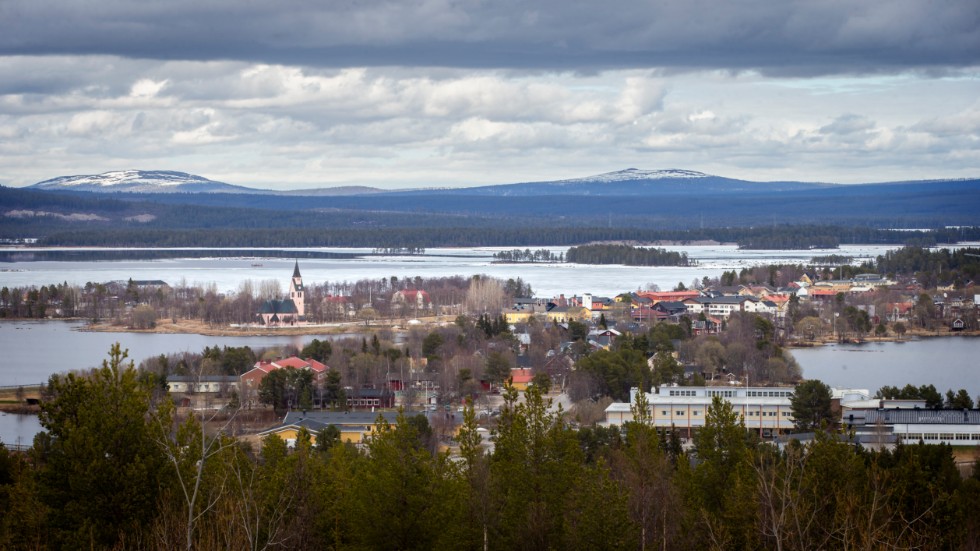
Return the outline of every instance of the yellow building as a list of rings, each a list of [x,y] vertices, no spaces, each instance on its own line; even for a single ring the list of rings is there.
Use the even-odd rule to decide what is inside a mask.
[[[263,431],[258,434],[263,437],[273,433],[286,441],[289,446],[293,446],[301,428],[306,428],[315,444],[317,434],[325,428],[332,425],[339,429],[341,441],[355,443],[360,443],[368,436],[376,431],[379,416],[392,425],[396,423],[398,412],[371,412],[291,411],[286,415],[281,424]]]
[[[509,309],[504,311],[505,321],[509,324],[526,323],[534,316],[534,312],[529,310],[517,310]]]
[[[533,373],[531,369],[525,368],[512,368],[510,376],[507,382],[507,384],[522,392],[527,390],[533,379]]]

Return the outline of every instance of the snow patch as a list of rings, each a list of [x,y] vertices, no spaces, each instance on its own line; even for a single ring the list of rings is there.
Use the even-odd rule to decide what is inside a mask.
[[[629,168],[624,170],[606,173],[593,176],[556,181],[557,184],[591,182],[598,182],[605,183],[640,180],[679,179],[696,179],[709,177],[709,175],[700,172],[680,169],[650,170],[645,170],[633,168]]]

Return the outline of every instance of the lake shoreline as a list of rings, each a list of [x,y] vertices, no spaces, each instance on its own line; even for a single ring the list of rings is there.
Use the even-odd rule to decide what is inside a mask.
[[[456,321],[453,316],[436,316],[406,320],[402,319],[336,322],[314,325],[279,327],[273,328],[255,325],[242,326],[226,325],[212,325],[196,320],[180,319],[175,322],[159,321],[155,327],[150,329],[137,329],[110,322],[92,322],[83,318],[46,319],[24,318],[6,318],[1,321],[23,322],[27,321],[44,322],[86,322],[84,326],[74,329],[80,332],[149,334],[190,334],[216,337],[283,336],[335,335],[356,332],[371,332],[381,330],[405,331],[410,327],[430,327]],[[910,328],[904,335],[868,336],[862,339],[847,338],[841,341],[830,335],[810,341],[795,341],[784,344],[787,349],[808,348],[833,344],[858,344],[882,342],[902,342],[923,338],[960,337],[980,337],[980,330],[953,331],[946,329],[931,331],[918,328]]]
[[[330,335],[371,332],[382,330],[395,331],[402,331],[411,326],[420,326],[425,327],[454,321],[444,316],[434,318],[420,318],[417,324],[411,324],[403,320],[376,320],[353,322],[336,322],[324,324],[272,328],[254,325],[244,326],[212,325],[195,320],[180,319],[175,322],[167,321],[159,322],[153,329],[136,329],[108,322],[90,323],[75,330],[82,332],[153,334],[191,334],[215,337],[248,337]]]

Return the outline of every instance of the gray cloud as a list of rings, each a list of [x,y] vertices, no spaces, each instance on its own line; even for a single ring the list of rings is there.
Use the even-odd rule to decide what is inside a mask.
[[[980,62],[980,4],[974,0],[871,0],[856,2],[849,0],[766,0],[627,2],[605,5],[589,0],[500,0],[489,2],[474,0],[367,0],[356,2],[201,0],[145,1],[7,0],[0,4],[0,55],[82,55],[105,54],[129,58],[184,60],[227,60],[321,67],[381,66],[485,68],[592,71],[645,67],[704,69],[756,70],[769,74],[794,75],[874,73],[916,69],[931,70],[971,66]],[[62,83],[56,76],[23,83],[36,88],[56,87]]]
[[[980,107],[976,95],[977,73],[966,71],[958,78],[930,79],[917,75],[772,79],[756,73],[697,71],[674,74],[643,69],[590,73],[411,68],[327,68],[214,61],[139,60],[109,56],[0,56],[0,184],[25,185],[56,176],[133,168],[182,170],[237,184],[288,189],[329,185],[362,184],[389,187],[468,185],[574,177],[632,166],[647,168],[681,167],[733,177],[838,181],[842,182],[975,175],[979,160]]]

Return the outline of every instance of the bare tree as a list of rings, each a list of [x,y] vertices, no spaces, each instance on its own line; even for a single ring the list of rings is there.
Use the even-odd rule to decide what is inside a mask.
[[[476,276],[471,280],[469,289],[466,296],[465,304],[468,311],[476,313],[497,313],[502,309],[506,295],[502,286],[498,280],[486,277]]]

